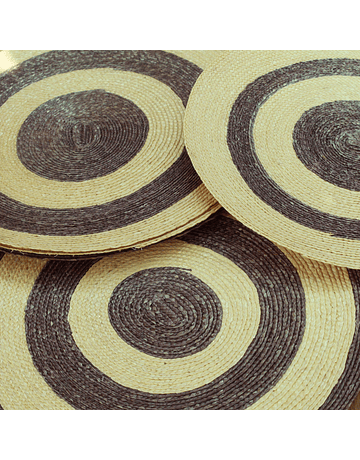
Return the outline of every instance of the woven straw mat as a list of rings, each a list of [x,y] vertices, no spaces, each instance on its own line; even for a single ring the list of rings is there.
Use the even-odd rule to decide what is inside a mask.
[[[181,236],[138,251],[129,251],[92,260],[56,261],[5,254],[0,261],[0,403],[3,409],[331,409],[347,409],[360,389],[360,351],[359,328],[360,278],[358,271],[316,262],[276,245],[227,215],[218,214]]]
[[[2,51],[0,57],[0,247],[44,255],[64,254],[77,255],[102,253],[133,247],[142,247],[176,234],[203,220],[220,207],[200,181],[184,148],[183,129],[184,110],[191,90],[202,70],[220,51]]]
[[[185,115],[185,143],[196,170],[214,197],[237,219],[255,231],[279,244],[313,259],[345,267],[360,268],[360,51],[230,51],[222,55],[202,73],[192,91]]]

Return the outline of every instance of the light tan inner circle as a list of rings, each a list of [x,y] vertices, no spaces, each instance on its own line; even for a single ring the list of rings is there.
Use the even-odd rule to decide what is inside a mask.
[[[298,272],[306,295],[306,324],[304,336],[297,353],[286,372],[277,385],[268,392],[248,409],[263,409],[311,410],[318,409],[325,401],[343,373],[355,330],[355,318],[356,310],[351,283],[346,269],[320,263],[305,258],[284,248],[280,248],[290,260]]]
[[[184,107],[179,97],[166,85],[150,77],[132,72],[109,69],[101,69],[81,70],[68,73],[55,75],[34,83],[18,92],[6,101],[0,108],[0,158],[2,165],[0,173],[0,192],[27,205],[49,208],[75,208],[102,204],[128,195],[150,183],[171,166],[179,157],[184,147],[183,132],[183,123]],[[144,146],[133,159],[116,171],[105,176],[81,182],[65,182],[46,179],[26,169],[17,156],[16,144],[19,131],[26,118],[40,105],[53,98],[69,93],[101,89],[130,100],[144,112],[149,122],[149,132]]]
[[[55,394],[35,368],[27,346],[25,330],[25,311],[28,299],[35,281],[47,261],[18,256],[6,255],[0,260],[0,367],[0,403],[5,410],[45,410],[74,409]]]
[[[124,386],[146,392],[161,394],[177,393],[194,389],[211,382],[238,362],[244,354],[257,332],[260,319],[260,311],[258,295],[255,287],[246,274],[229,260],[210,250],[179,241],[171,241],[143,250],[140,258],[138,253],[129,253],[102,259],[92,267],[82,279],[72,297],[69,321],[75,341],[86,358],[96,367],[113,380]],[[157,358],[146,354],[130,346],[119,337],[111,325],[108,314],[108,304],[114,288],[125,278],[138,271],[150,268],[167,266],[191,269],[191,274],[199,278],[211,288],[218,296],[223,309],[223,316],[221,329],[214,340],[204,350],[187,357],[172,359]]]
[[[246,86],[257,78],[271,71],[302,61],[331,58],[341,58],[360,59],[360,51],[231,51],[223,55],[211,66],[200,75],[191,93],[185,116],[185,139],[189,155],[199,175],[212,194],[233,216],[258,233],[281,245],[323,262],[353,268],[360,268],[360,241],[333,237],[329,234],[303,226],[285,217],[266,204],[254,194],[240,175],[232,160],[227,144],[227,131],[230,112],[236,99]],[[318,190],[313,190],[314,194],[323,193]]]
[[[286,192],[310,206],[323,212],[339,216],[360,219],[360,192],[348,190],[329,183],[310,171],[297,156],[293,146],[293,132],[296,124],[305,111],[324,103],[342,100],[360,100],[360,77],[340,76],[332,76],[330,77],[321,77],[292,84],[278,91],[267,100],[261,107],[255,119],[254,129],[253,133],[256,153],[260,161],[271,178]],[[321,193],[313,193],[317,190],[321,190]]]

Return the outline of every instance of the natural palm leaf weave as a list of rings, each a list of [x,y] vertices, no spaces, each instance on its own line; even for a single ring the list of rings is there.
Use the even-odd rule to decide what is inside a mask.
[[[132,247],[141,247],[178,233],[203,220],[218,208],[217,203],[202,184],[191,163],[184,147],[183,132],[183,119],[185,107],[192,87],[202,70],[218,52],[206,51],[2,51],[0,57],[0,247],[41,254],[94,254]]]
[[[201,75],[191,94],[185,117],[185,141],[195,168],[210,191],[231,214],[246,225],[275,242],[316,260],[354,268],[360,268],[360,51],[231,51],[221,57]]]
[[[93,260],[65,261],[49,261],[5,254],[0,261],[0,405],[6,409],[347,409],[360,388],[360,351],[359,328],[360,277],[358,271],[319,263],[277,246],[230,217],[218,214],[202,225],[177,238],[137,251],[128,251]]]

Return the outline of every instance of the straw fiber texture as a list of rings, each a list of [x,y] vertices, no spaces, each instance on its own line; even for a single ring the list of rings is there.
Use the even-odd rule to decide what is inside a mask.
[[[202,70],[218,52],[110,51],[4,51],[0,53],[0,151],[2,167],[0,173],[0,246],[25,252],[41,254],[94,254],[134,247],[142,247],[176,234],[205,219],[219,207],[200,180],[193,167],[184,146],[183,131],[183,117],[190,91]]]
[[[54,261],[5,254],[0,261],[0,369],[0,404],[3,409],[302,409],[347,409],[360,389],[360,352],[359,329],[360,276],[357,271],[312,261],[272,243],[227,215],[217,214],[206,222],[178,237],[138,251],[129,251],[92,260]]]
[[[356,269],[360,267],[360,51],[231,51],[222,55],[201,75],[191,93],[185,117],[185,140],[189,154],[197,172],[216,199],[237,219],[257,232],[275,242],[316,260]]]

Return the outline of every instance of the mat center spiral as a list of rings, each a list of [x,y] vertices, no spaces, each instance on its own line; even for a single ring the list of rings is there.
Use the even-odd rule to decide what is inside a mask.
[[[214,339],[220,330],[222,321],[222,306],[217,296],[208,285],[190,273],[179,268],[166,267],[143,270],[130,276],[120,283],[114,290],[109,303],[109,316],[111,324],[120,337],[131,346],[149,355],[161,358],[180,358],[194,354],[206,348]]]
[[[338,186],[355,191],[360,191],[360,101],[344,101],[325,103],[312,108],[304,113],[295,125],[293,136],[293,144],[297,156],[308,169],[326,181]]]
[[[79,149],[83,149],[89,147],[99,138],[100,134],[100,130],[97,125],[93,125],[88,123],[78,122],[71,128],[71,133],[74,146]]]
[[[343,144],[343,145],[349,149],[351,149],[350,152],[347,150],[345,150],[345,154],[351,153],[349,154],[351,154],[355,153],[356,155],[360,155],[360,129],[352,129],[343,133],[341,133],[338,137],[338,141]],[[359,128],[360,128],[360,121],[359,123]]]
[[[80,182],[103,176],[114,172],[130,161],[143,147],[147,138],[149,124],[146,116],[143,111],[132,102],[118,95],[101,90],[93,90],[66,94],[52,99],[42,104],[29,115],[22,125],[17,138],[17,155],[24,166],[33,173],[51,180]]]

